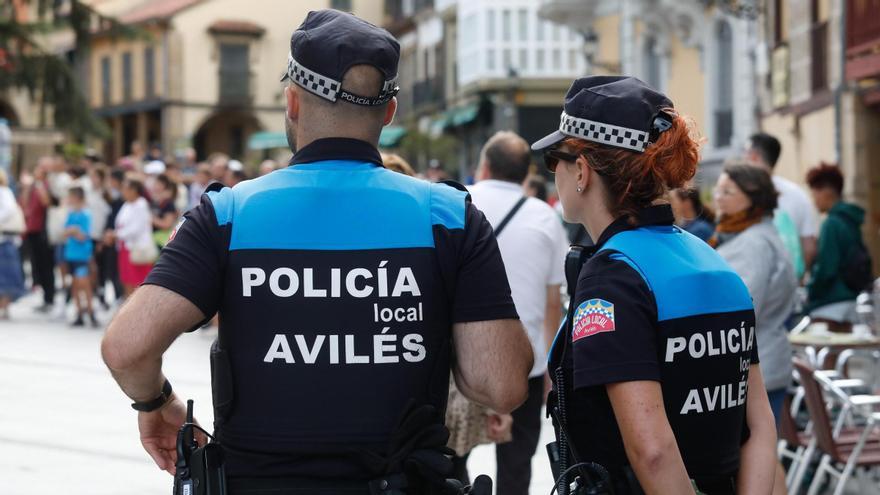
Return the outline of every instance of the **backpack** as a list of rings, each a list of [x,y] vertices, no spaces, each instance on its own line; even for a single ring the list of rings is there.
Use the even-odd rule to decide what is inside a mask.
[[[849,251],[846,259],[841,266],[841,277],[845,285],[854,292],[861,292],[865,290],[869,290],[873,283],[872,270],[872,261],[869,253],[863,242],[858,241]]]

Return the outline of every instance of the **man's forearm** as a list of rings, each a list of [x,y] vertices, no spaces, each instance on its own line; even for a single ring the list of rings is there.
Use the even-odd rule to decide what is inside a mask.
[[[118,369],[110,368],[111,374],[125,394],[134,401],[139,402],[149,401],[159,396],[163,386],[165,379],[161,369],[162,360],[150,360],[125,369]]]

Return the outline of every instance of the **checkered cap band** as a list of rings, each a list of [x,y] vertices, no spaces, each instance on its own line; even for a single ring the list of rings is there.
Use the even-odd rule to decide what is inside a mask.
[[[563,112],[561,116],[560,133],[590,141],[640,152],[644,152],[649,140],[649,134],[646,132],[571,116]]]
[[[300,86],[314,94],[335,103],[342,83],[328,78],[308,69],[300,64],[293,58],[291,53],[288,58],[288,77]]]

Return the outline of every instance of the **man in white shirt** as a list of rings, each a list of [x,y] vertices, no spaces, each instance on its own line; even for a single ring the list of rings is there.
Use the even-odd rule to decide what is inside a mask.
[[[816,214],[813,203],[803,189],[795,183],[778,175],[773,175],[774,168],[781,153],[781,143],[774,137],[765,133],[758,133],[750,136],[750,145],[746,155],[748,161],[757,166],[763,167],[771,174],[774,185],[779,193],[778,204],[779,209],[787,214],[793,222],[799,234],[804,264],[808,272],[816,253],[818,232]]]
[[[527,494],[531,475],[531,459],[536,450],[540,432],[547,350],[558,328],[562,312],[559,289],[564,282],[564,259],[568,246],[566,235],[558,215],[547,203],[534,198],[525,198],[522,184],[526,178],[530,164],[529,146],[521,137],[511,132],[498,132],[483,147],[476,177],[478,183],[470,188],[473,203],[483,212],[495,231],[515,305],[529,337],[535,357],[534,366],[529,376],[529,399],[513,413],[512,442],[497,445],[496,453],[498,468],[496,481],[498,495]],[[510,215],[518,203],[520,207]]]

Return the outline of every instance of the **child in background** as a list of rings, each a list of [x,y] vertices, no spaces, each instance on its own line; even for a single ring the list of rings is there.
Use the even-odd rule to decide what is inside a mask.
[[[94,315],[92,303],[93,298],[89,268],[93,252],[93,242],[90,235],[91,215],[85,208],[85,197],[84,190],[80,187],[72,187],[68,194],[68,214],[64,231],[65,240],[64,251],[64,259],[67,264],[72,277],[71,294],[77,308],[77,316],[72,326],[84,326],[84,315],[88,314],[92,326],[98,328],[98,323]]]

